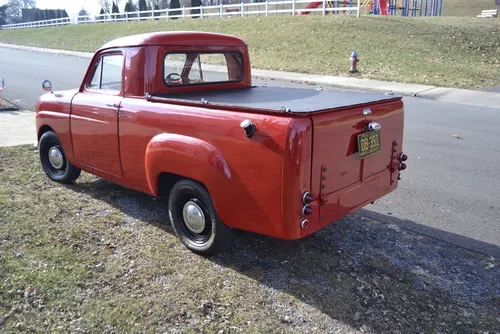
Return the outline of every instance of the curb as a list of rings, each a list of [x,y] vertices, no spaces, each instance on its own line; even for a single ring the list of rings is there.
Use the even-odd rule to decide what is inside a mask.
[[[270,70],[252,69],[252,76],[256,78],[275,80],[291,81],[308,84],[325,85],[337,88],[368,91],[372,92],[389,93],[406,96],[418,97],[436,101],[463,104],[480,107],[500,109],[500,93],[463,89],[450,88],[427,85],[402,83],[367,79],[363,79],[348,77],[342,77],[291,72],[286,72]],[[77,57],[84,58],[93,58],[93,53],[52,49],[0,43],[0,48],[7,48],[16,49],[33,52],[38,52]]]
[[[382,92],[384,93],[391,92],[395,94],[407,96],[416,96],[421,93],[438,87],[432,86],[417,84],[406,84],[379,80],[363,79],[348,77],[341,77],[289,72],[283,72],[267,70],[252,69],[252,74],[258,78],[273,79],[302,82],[311,84],[326,85],[334,87],[375,92]]]
[[[36,52],[47,53],[59,55],[72,56],[84,58],[91,58],[93,57],[93,53],[81,52],[62,50],[44,48],[24,46],[20,45],[16,45],[10,44],[0,43],[0,47],[3,48],[17,49],[25,51]]]

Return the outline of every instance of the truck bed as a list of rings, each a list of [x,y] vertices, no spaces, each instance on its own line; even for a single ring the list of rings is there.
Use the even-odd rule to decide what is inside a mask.
[[[400,98],[399,96],[387,95],[375,93],[340,91],[327,91],[312,89],[300,88],[253,86],[254,87],[235,89],[210,91],[202,92],[191,92],[171,94],[154,95],[153,97],[175,101],[191,103],[200,103],[204,100],[208,101],[208,105],[214,105],[224,107],[237,107],[266,110],[274,110],[279,111],[284,107],[294,113],[299,113],[316,112],[378,102],[386,101]]]

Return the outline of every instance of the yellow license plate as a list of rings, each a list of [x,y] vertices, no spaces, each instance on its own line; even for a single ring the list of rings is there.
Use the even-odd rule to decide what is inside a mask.
[[[373,131],[366,132],[357,136],[358,150],[359,158],[363,159],[381,150],[381,142],[380,131],[375,130]]]

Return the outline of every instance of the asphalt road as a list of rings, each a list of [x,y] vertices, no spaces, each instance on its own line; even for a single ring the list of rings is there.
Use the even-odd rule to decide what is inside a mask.
[[[359,213],[388,223],[392,223],[472,249],[500,257],[500,175],[500,133],[498,129],[500,122],[500,110],[475,107],[457,104],[438,102],[417,98],[405,97],[405,132],[404,151],[409,155],[408,166],[397,190],[376,203],[365,208]],[[32,109],[37,97],[42,94],[41,83],[44,79],[51,79],[54,89],[66,89],[78,87],[90,60],[82,58],[39,53],[1,48],[0,76],[5,78],[5,88],[1,96],[27,109]],[[292,83],[266,80],[268,85],[300,86]],[[262,84],[262,80],[255,80],[255,84]],[[316,88],[307,85],[302,87]]]

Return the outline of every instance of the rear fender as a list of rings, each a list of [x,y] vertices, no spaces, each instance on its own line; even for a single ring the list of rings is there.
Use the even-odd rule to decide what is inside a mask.
[[[183,135],[167,133],[162,133],[152,138],[146,147],[145,162],[146,174],[150,190],[154,196],[159,197],[159,178],[162,173],[170,173],[197,181],[203,184],[210,193],[217,211],[223,221],[224,219],[224,212],[228,212],[225,208],[230,208],[232,204],[232,197],[230,194],[232,182],[232,178],[231,171],[227,162],[221,152],[211,144],[199,139]]]

